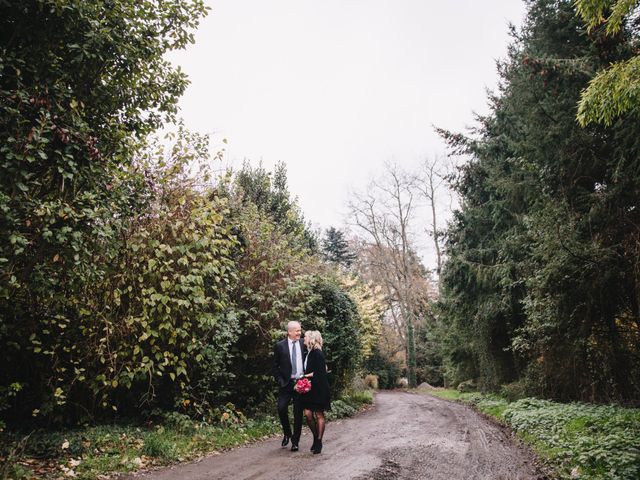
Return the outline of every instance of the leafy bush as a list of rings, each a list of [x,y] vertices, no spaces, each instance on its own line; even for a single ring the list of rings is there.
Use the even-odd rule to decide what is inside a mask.
[[[144,441],[144,446],[141,453],[151,457],[156,457],[171,461],[177,459],[177,454],[175,445],[167,435],[161,426],[160,429],[147,435]]]
[[[602,480],[606,479],[629,480],[640,478],[640,409],[625,408],[612,405],[608,406],[578,403],[565,404],[533,398],[525,398],[511,403],[501,396],[476,392],[468,393],[445,389],[425,391],[431,395],[450,400],[458,400],[494,417],[510,426],[526,441],[531,444],[541,457],[556,473],[558,478],[567,479]]]
[[[357,408],[364,404],[373,404],[373,392],[370,390],[363,390],[361,391],[355,391],[350,393],[342,398],[344,401]]]
[[[477,383],[473,380],[465,380],[467,381],[460,382],[457,387],[457,389],[461,392],[469,392],[477,390]]]
[[[334,400],[331,405],[332,409],[327,414],[329,420],[352,416],[357,412],[356,408],[351,405],[343,400]]]
[[[338,282],[333,279],[318,277],[314,287],[317,301],[312,307],[312,315],[321,318],[324,326],[320,329],[325,343],[323,347],[327,360],[327,366],[330,372],[329,379],[334,395],[340,395],[343,390],[348,387],[349,381],[355,374],[361,359],[359,332],[358,328],[359,324],[358,311],[355,304]]]
[[[526,398],[510,404],[504,412],[504,418],[514,429],[534,441],[535,445],[549,460],[563,478],[571,478],[571,471],[576,469],[582,479],[619,479],[630,480],[640,478],[640,411],[636,409],[627,409],[615,406],[604,406],[578,403],[564,404],[530,398]]]
[[[372,389],[376,390],[379,388],[378,375],[369,374],[367,376],[366,374],[364,381],[366,386]]]
[[[401,369],[399,364],[381,353],[379,348],[375,346],[371,355],[364,363],[364,370],[366,373],[374,375],[378,377],[379,388],[384,389],[391,389],[395,388],[397,379],[401,376]]]
[[[0,195],[0,364],[0,395],[5,396],[5,388],[13,384],[23,387],[19,395],[0,399],[0,408],[9,408],[8,420],[21,424],[39,415],[50,421],[76,420],[96,407],[90,399],[97,384],[100,395],[108,382],[116,381],[115,369],[100,380],[97,372],[90,372],[84,356],[92,356],[110,342],[112,313],[119,306],[113,293],[94,289],[103,283],[122,248],[129,220],[147,208],[145,172],[129,169],[141,151],[144,137],[176,114],[178,98],[187,86],[186,75],[165,59],[165,52],[184,47],[194,39],[191,32],[207,9],[201,1],[135,2],[120,0],[97,2],[44,0],[25,2],[2,2],[0,18],[2,73],[0,83]],[[84,335],[94,328],[104,336]],[[106,303],[95,300],[98,294]]]

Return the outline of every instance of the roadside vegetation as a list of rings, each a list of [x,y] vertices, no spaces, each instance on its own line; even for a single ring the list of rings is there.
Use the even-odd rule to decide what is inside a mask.
[[[466,404],[512,428],[523,441],[532,447],[539,457],[559,479],[602,480],[606,479],[633,480],[640,478],[640,409],[609,405],[599,405],[580,403],[561,403],[533,398],[526,398],[510,401],[506,396],[473,392],[462,392],[450,389],[430,389],[421,391],[433,396]]]
[[[281,427],[276,415],[258,415],[248,418],[231,403],[218,410],[216,417],[199,422],[186,415],[173,412],[161,414],[152,421],[142,424],[104,424],[96,426],[82,426],[72,429],[51,431],[37,430],[27,434],[23,433],[0,434],[0,453],[7,461],[0,465],[0,479],[64,478],[95,479],[192,460],[201,456],[215,454],[236,446],[268,438],[281,433]],[[334,401],[329,420],[352,416],[373,402],[373,392],[369,390],[349,390],[341,398]]]

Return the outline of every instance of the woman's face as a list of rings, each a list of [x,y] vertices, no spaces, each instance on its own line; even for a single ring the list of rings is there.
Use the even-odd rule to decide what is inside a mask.
[[[305,335],[304,340],[304,345],[307,347],[309,347],[309,336],[307,335]]]

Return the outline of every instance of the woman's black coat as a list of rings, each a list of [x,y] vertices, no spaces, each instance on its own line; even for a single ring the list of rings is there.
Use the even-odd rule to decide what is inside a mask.
[[[311,389],[308,393],[301,395],[303,408],[315,411],[323,411],[331,409],[330,402],[330,394],[326,364],[324,355],[322,351],[318,349],[314,349],[309,351],[307,355],[307,364],[305,370],[305,374],[313,372],[313,377],[310,378],[312,385]]]

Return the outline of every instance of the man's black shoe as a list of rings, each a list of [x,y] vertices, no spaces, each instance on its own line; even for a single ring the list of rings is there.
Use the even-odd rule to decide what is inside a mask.
[[[291,450],[293,452],[295,452],[299,450],[298,444],[294,443],[292,443]]]
[[[285,434],[281,443],[282,447],[284,447],[288,445],[290,438],[290,436],[286,435]]]

